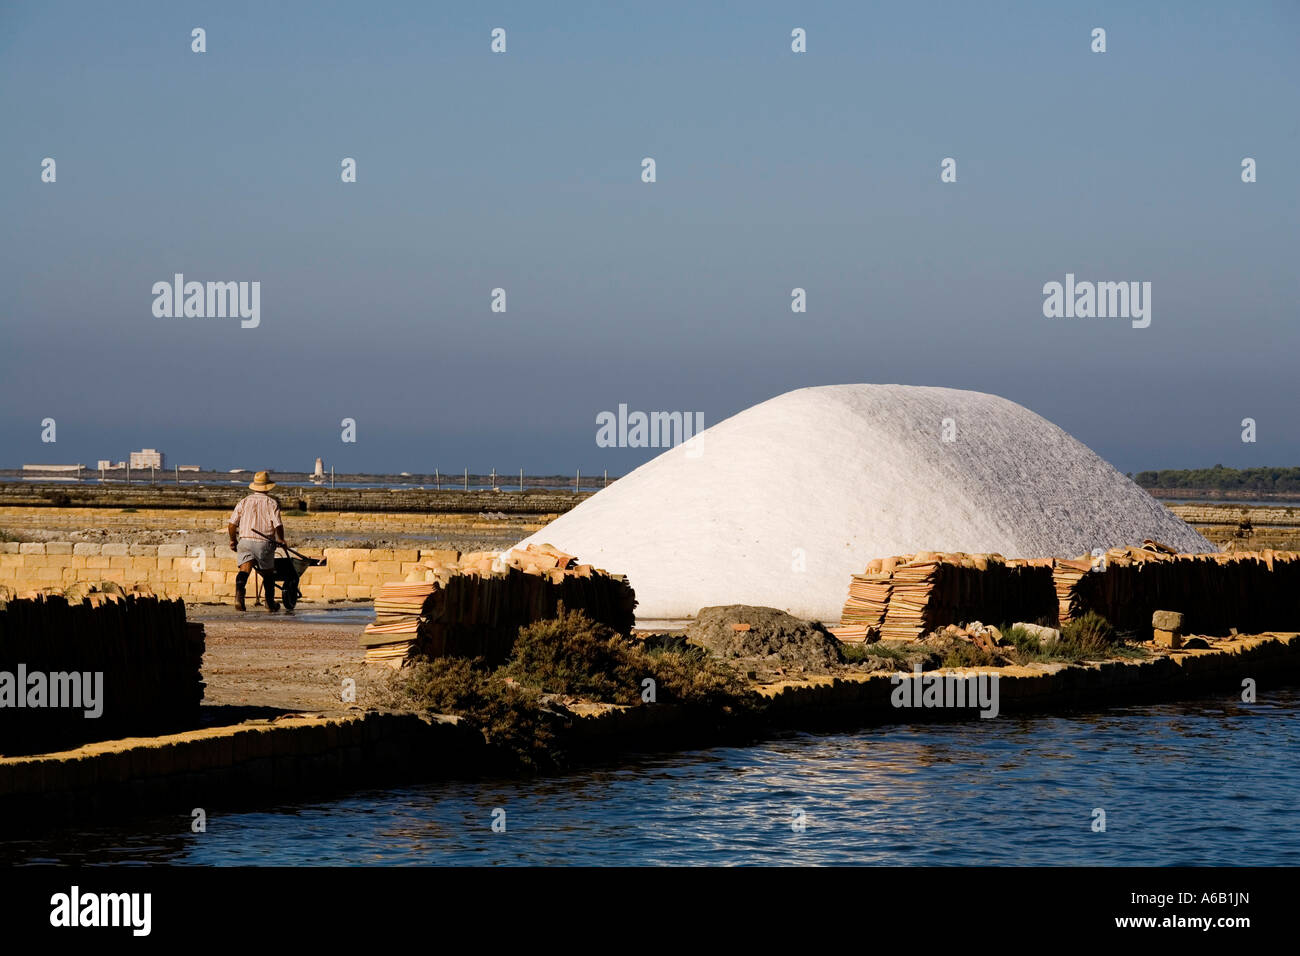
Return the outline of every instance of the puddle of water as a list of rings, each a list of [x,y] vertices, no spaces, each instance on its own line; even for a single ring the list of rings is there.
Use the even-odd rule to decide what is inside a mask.
[[[372,603],[359,603],[354,605],[327,607],[300,605],[291,619],[305,623],[352,624],[367,624],[373,622],[375,616]]]

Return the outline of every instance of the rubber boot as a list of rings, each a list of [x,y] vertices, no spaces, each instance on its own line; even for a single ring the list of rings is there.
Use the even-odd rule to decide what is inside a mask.
[[[235,605],[237,610],[242,612],[246,610],[246,586],[249,575],[248,572],[239,572],[236,574],[235,587]]]
[[[259,572],[262,578],[265,602],[268,612],[275,613],[279,610],[279,604],[275,601],[274,596],[275,579],[273,570],[270,572]]]

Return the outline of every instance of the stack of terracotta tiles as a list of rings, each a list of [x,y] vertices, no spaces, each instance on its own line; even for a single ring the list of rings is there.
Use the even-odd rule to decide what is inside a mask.
[[[842,641],[913,640],[945,625],[975,620],[1034,619],[1052,615],[1050,558],[1044,562],[1008,560],[999,555],[929,552],[872,560],[862,575],[853,575],[840,626],[829,629]]]
[[[67,681],[52,677],[40,683],[40,705],[33,704],[28,685],[17,684],[27,706],[0,706],[0,754],[30,753],[119,736],[163,734],[197,725],[204,692],[202,669],[204,634],[202,625],[187,622],[183,601],[156,598],[146,587],[128,590],[113,582],[79,583],[64,589],[43,589],[16,596],[0,595],[0,674],[7,674],[12,684],[14,673],[76,675]],[[92,719],[85,718],[92,701],[85,695],[73,707],[57,696],[76,686],[89,695],[82,678],[97,675],[99,713]]]
[[[1150,541],[1141,548],[1111,548],[1093,571],[1076,578],[1072,573],[1062,601],[1063,614],[1076,617],[1092,609],[1116,627],[1148,637],[1154,610],[1171,610],[1183,613],[1185,633],[1220,635],[1233,628],[1249,633],[1270,630],[1294,630],[1300,628],[1300,554],[1288,551],[1233,552],[1202,554],[1177,554]]]
[[[926,552],[871,561],[862,575],[853,575],[840,626],[829,629],[842,641],[913,640],[946,625],[978,620],[993,623],[1054,621],[1063,623],[1091,610],[1103,615],[1113,626],[1147,638],[1154,610],[1173,610],[1183,613],[1189,633],[1222,634],[1230,630],[1300,629],[1300,554],[1280,551],[1180,554],[1152,540],[1139,547],[1114,548],[1097,557],[1005,559],[998,555]]]
[[[560,603],[570,610],[583,609],[589,616],[623,634],[630,633],[634,621],[635,596],[625,577],[607,573],[545,544],[501,555],[495,551],[459,555],[452,552],[427,560],[423,569],[412,573],[405,582],[387,584],[376,603],[377,618],[362,637],[367,661],[398,667],[415,657],[467,656],[499,661],[508,657],[520,626],[555,616]]]
[[[385,663],[397,667],[406,662],[414,646],[418,633],[421,613],[427,600],[437,586],[433,583],[419,582],[390,582],[383,586],[375,601],[376,620],[365,628],[362,641],[366,649],[366,661],[370,663]]]

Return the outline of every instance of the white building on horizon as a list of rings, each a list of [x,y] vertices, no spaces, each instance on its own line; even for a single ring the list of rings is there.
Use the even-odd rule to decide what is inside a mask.
[[[131,469],[146,469],[150,468],[163,469],[163,455],[155,449],[146,448],[139,451],[130,453],[129,464]]]

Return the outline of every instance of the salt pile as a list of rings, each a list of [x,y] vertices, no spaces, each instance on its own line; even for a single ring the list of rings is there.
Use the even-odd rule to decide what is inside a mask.
[[[666,451],[517,545],[548,543],[627,577],[636,591],[641,619],[689,617],[709,605],[745,604],[775,607],[800,617],[838,621],[849,580],[873,558],[922,551],[988,553],[1024,558],[1073,555],[1155,539],[1181,552],[1213,552],[1213,545],[1069,434],[1014,402],[979,392],[930,387],[858,384],[799,389],[763,402],[709,428],[690,443]]]

